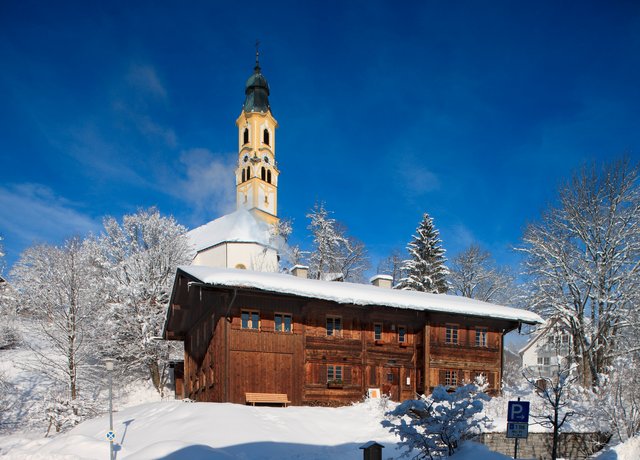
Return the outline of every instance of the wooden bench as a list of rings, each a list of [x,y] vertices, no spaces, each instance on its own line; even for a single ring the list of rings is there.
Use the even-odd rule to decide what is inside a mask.
[[[259,404],[281,404],[285,407],[292,402],[288,400],[287,394],[258,393],[246,393],[246,404],[250,404],[254,406],[258,403]]]

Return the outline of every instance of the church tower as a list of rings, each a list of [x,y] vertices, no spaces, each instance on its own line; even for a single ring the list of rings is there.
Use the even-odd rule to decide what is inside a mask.
[[[256,50],[256,64],[253,73],[247,81],[245,87],[245,100],[242,112],[236,121],[239,147],[238,164],[236,171],[237,209],[243,208],[249,210],[257,218],[269,224],[274,224],[278,223],[277,210],[277,189],[279,172],[276,166],[275,155],[275,131],[278,125],[271,112],[268,98],[269,94],[269,86],[266,79],[262,74],[259,62],[259,54]]]

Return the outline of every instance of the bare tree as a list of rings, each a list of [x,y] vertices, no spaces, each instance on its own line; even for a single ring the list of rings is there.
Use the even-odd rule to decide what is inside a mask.
[[[611,367],[604,383],[598,393],[597,406],[599,410],[597,416],[604,414],[609,422],[615,436],[619,442],[624,442],[640,432],[640,355],[631,353],[616,359]]]
[[[4,237],[0,236],[0,279],[2,275],[5,267],[5,262],[4,257],[5,259],[5,254],[2,242]]]
[[[293,231],[293,220],[288,218],[283,218],[271,227],[271,239],[278,251],[278,253],[281,258],[280,264],[281,266],[281,270],[286,270],[293,266],[305,263],[305,258],[308,254],[307,252],[302,250],[298,245],[290,245],[289,238]]]
[[[96,268],[95,255],[87,244],[77,238],[72,238],[59,247],[46,245],[35,246],[26,250],[12,271],[12,277],[24,308],[33,315],[42,335],[48,345],[45,349],[33,347],[42,364],[41,370],[55,380],[66,385],[67,393],[65,400],[74,401],[79,397],[79,379],[88,377],[87,373],[94,355],[95,345],[92,339],[96,325],[96,313],[101,307],[102,291]]]
[[[505,268],[497,267],[490,253],[473,243],[467,249],[460,253],[454,258],[450,267],[449,282],[450,290],[457,295],[489,302],[509,303],[513,295],[514,276]]]
[[[316,204],[311,212],[306,216],[311,220],[308,228],[311,232],[313,239],[313,249],[310,255],[310,273],[313,278],[321,279],[327,276],[338,277],[346,281],[361,282],[364,271],[369,267],[368,257],[364,244],[355,238],[347,236],[345,227],[330,216],[330,212],[325,209],[323,204]]]
[[[572,409],[575,399],[575,387],[578,377],[570,360],[558,359],[551,376],[525,371],[524,377],[535,390],[542,401],[547,413],[541,414],[532,414],[537,423],[552,430],[552,460],[556,460],[558,456],[559,436],[562,429],[567,420],[577,414]]]
[[[578,364],[583,386],[597,386],[601,374],[606,371],[613,357],[628,350],[629,341],[619,340],[634,326],[630,321],[638,301],[640,290],[640,192],[638,186],[638,166],[630,164],[628,160],[621,160],[598,169],[594,166],[584,169],[559,190],[559,204],[546,211],[539,222],[529,225],[524,233],[522,250],[526,255],[526,273],[530,276],[532,292],[530,300],[534,308],[546,316],[559,315],[568,324],[572,337],[573,355]]]
[[[400,250],[394,249],[388,257],[380,261],[377,268],[377,273],[392,276],[392,286],[396,286],[406,275],[404,268],[406,257],[403,256]]]
[[[102,270],[110,291],[109,308],[105,317],[110,337],[105,352],[116,358],[129,369],[146,369],[156,389],[162,396],[168,373],[168,366],[174,343],[158,340],[161,333],[170,293],[177,266],[188,263],[188,244],[185,234],[186,229],[170,217],[161,216],[157,209],[151,208],[123,217],[121,222],[108,217],[104,221],[105,232],[99,242],[99,248],[103,256]]]

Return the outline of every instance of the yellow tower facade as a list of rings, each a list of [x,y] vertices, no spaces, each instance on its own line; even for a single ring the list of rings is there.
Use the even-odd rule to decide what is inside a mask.
[[[237,209],[245,208],[261,220],[269,224],[277,224],[277,191],[279,172],[276,165],[275,150],[277,122],[271,112],[268,99],[269,93],[269,87],[266,78],[262,75],[256,52],[256,64],[253,75],[246,81],[245,98],[242,112],[236,121],[238,132],[238,165],[236,169]]]

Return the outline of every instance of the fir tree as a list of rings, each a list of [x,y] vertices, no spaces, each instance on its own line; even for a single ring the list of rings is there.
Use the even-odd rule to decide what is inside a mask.
[[[406,272],[406,277],[402,279],[398,286],[399,289],[422,291],[432,293],[447,293],[447,286],[446,277],[449,271],[445,265],[446,259],[444,255],[445,251],[442,247],[438,230],[434,227],[432,218],[426,212],[412,240],[407,246],[407,250],[411,258],[405,261],[404,268]]]

